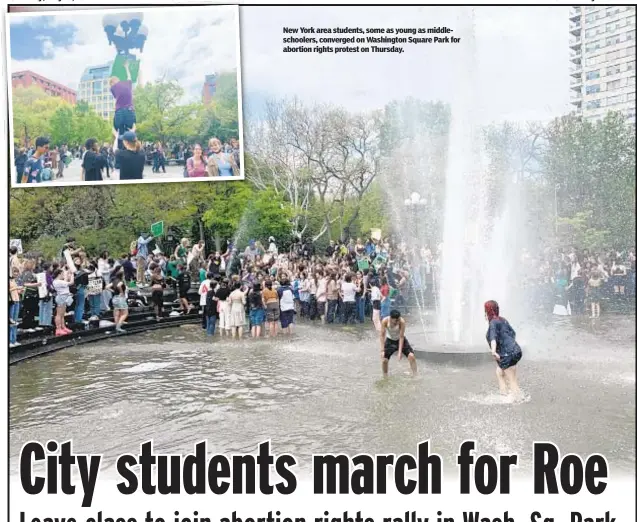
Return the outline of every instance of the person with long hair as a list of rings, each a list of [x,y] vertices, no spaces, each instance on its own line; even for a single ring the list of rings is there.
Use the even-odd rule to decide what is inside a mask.
[[[138,180],[143,179],[143,173],[145,165],[145,154],[142,149],[142,145],[134,131],[127,131],[121,137],[123,148],[116,152],[117,163],[120,169],[119,176],[119,180]]]
[[[166,284],[160,266],[155,266],[151,276],[151,288],[152,292],[151,297],[156,313],[156,320],[161,321],[163,317],[163,297]]]
[[[518,362],[522,359],[522,351],[516,340],[516,333],[507,320],[499,315],[499,306],[497,302],[493,300],[489,300],[484,305],[485,316],[489,324],[486,336],[486,339],[497,365],[496,374],[501,394],[510,394],[518,398],[520,394],[516,371]]]
[[[239,176],[240,174],[239,169],[235,161],[233,154],[229,154],[223,151],[223,148],[221,142],[218,138],[211,138],[209,142],[209,147],[210,153],[208,157],[208,175],[211,177],[226,177]]]
[[[265,306],[263,300],[261,285],[260,283],[255,283],[249,293],[249,301],[250,309],[249,314],[251,329],[251,334],[253,338],[257,338],[261,336],[262,327],[265,321]]]
[[[126,286],[124,271],[122,267],[119,267],[112,275],[111,282],[107,287],[112,290],[113,294],[112,302],[113,306],[113,319],[115,323],[115,330],[119,333],[125,333],[125,331],[122,327],[129,314],[128,303],[128,290]]]
[[[263,298],[266,309],[266,320],[268,327],[270,337],[276,337],[277,329],[277,323],[280,317],[279,300],[278,293],[273,288],[272,280],[267,280],[265,283],[265,288],[262,293]]]
[[[233,338],[237,337],[241,338],[242,336],[246,318],[245,315],[246,293],[242,289],[241,281],[234,281],[232,288],[233,289],[228,298],[230,305],[230,330]]]
[[[53,274],[53,285],[56,295],[55,299],[56,305],[55,323],[56,329],[55,335],[58,336],[66,335],[72,333],[72,330],[68,329],[65,324],[65,316],[67,307],[73,303],[73,298],[69,288],[72,283],[72,273],[58,268]]]
[[[187,177],[190,178],[206,177],[208,175],[207,170],[207,161],[203,154],[203,150],[200,144],[195,144],[193,152],[193,156],[189,158],[186,162],[186,169]]]

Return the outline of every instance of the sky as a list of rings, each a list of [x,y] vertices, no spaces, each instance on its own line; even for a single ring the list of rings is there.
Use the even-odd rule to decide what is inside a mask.
[[[237,68],[237,58],[235,9],[222,6],[204,8],[158,9],[138,10],[144,13],[144,23],[150,31],[142,54],[142,77],[144,82],[153,81],[162,77],[178,80],[185,91],[184,101],[200,98],[205,75]],[[11,71],[30,70],[76,90],[85,67],[103,64],[114,58],[115,46],[109,46],[102,24],[104,9],[97,13],[80,14],[67,12],[50,16],[10,15]]]
[[[310,54],[282,53],[282,28],[303,26],[326,27],[415,27],[450,26],[462,40],[464,34],[457,22],[457,11],[452,8],[430,7],[245,7],[241,11],[242,69],[245,104],[253,100],[255,105],[272,96],[297,96],[307,101],[341,105],[357,111],[381,108],[389,101],[411,96],[426,100],[451,102],[454,90],[471,87],[454,85],[455,69],[466,62],[458,59],[459,47],[447,44],[422,44],[406,47],[403,54]],[[518,120],[544,120],[569,112],[569,7],[484,7],[475,9],[476,57],[473,72],[480,94],[483,118],[488,121]]]
[[[465,43],[470,32],[459,21],[457,8],[439,7],[322,7],[290,6],[282,7],[248,6],[240,9],[242,79],[245,114],[258,114],[267,99],[297,96],[307,104],[324,103],[342,106],[354,111],[380,109],[388,102],[410,96],[426,100],[450,102],[465,89],[475,89],[481,104],[481,117],[488,122],[505,121],[546,120],[570,111],[568,7],[475,7],[475,61],[460,55],[468,49],[467,45],[425,44],[406,46],[404,54],[351,54],[283,53],[282,27],[428,27],[442,25],[450,26]],[[147,15],[150,32],[144,56],[144,80],[153,79],[166,73],[177,77],[199,96],[203,76],[212,68],[230,67],[234,62],[233,24],[226,22],[207,32],[212,16],[192,16],[184,10],[163,14]],[[52,18],[39,17],[11,30],[12,70],[28,68],[71,87],[76,86],[84,65],[106,60],[112,51],[101,28],[101,15],[93,17],[90,25],[66,13]],[[459,69],[470,69],[471,86],[455,80]],[[201,11],[219,8],[205,7]]]

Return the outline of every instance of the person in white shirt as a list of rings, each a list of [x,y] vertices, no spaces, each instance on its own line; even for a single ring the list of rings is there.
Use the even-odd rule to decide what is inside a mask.
[[[287,278],[282,280],[277,292],[279,299],[281,329],[288,334],[292,334],[292,328],[294,321],[295,308],[294,295]]]
[[[207,299],[207,293],[210,291],[211,287],[212,274],[208,273],[206,278],[200,285],[198,292],[200,296],[200,309],[202,313],[202,329],[207,330],[207,315],[205,310]]]
[[[275,242],[275,238],[271,236],[270,238],[269,236],[269,244],[268,253],[274,256],[278,255],[278,249]]]
[[[378,286],[378,281],[374,278],[371,283],[371,287],[372,315],[372,321],[377,331],[381,330],[380,308],[382,295]]]
[[[344,315],[343,322],[344,324],[355,323],[356,291],[356,285],[352,282],[352,278],[351,274],[346,274],[344,280],[344,281],[341,285],[341,297],[344,307]]]

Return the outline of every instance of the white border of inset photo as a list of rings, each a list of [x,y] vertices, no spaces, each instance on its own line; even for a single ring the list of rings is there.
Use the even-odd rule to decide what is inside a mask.
[[[100,6],[104,9],[86,9],[87,5],[82,5],[85,9],[76,9],[50,10],[51,6],[43,7],[43,10],[23,11],[11,10],[5,14],[7,81],[8,106],[9,114],[9,163],[8,172],[10,176],[10,188],[38,188],[116,185],[197,182],[244,181],[245,175],[243,117],[243,100],[241,66],[240,8],[238,4],[208,5],[186,5],[180,6],[151,6],[141,5],[136,8],[125,8]],[[12,67],[10,33],[11,19],[17,17],[35,17],[67,15],[71,13],[75,16],[124,13],[131,12],[154,12],[158,10],[167,11],[199,10],[202,9],[223,9],[234,12],[235,26],[237,99],[238,113],[238,130],[240,161],[240,175],[231,177],[208,177],[163,179],[117,180],[66,182],[53,181],[40,183],[16,183],[16,176],[14,150],[14,138],[12,96],[13,91],[12,82]]]

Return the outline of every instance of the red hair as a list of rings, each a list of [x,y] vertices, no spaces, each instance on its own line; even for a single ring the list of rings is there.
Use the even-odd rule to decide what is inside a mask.
[[[485,312],[489,321],[499,317],[499,306],[497,302],[493,300],[488,300],[490,301],[485,302],[484,307]]]

